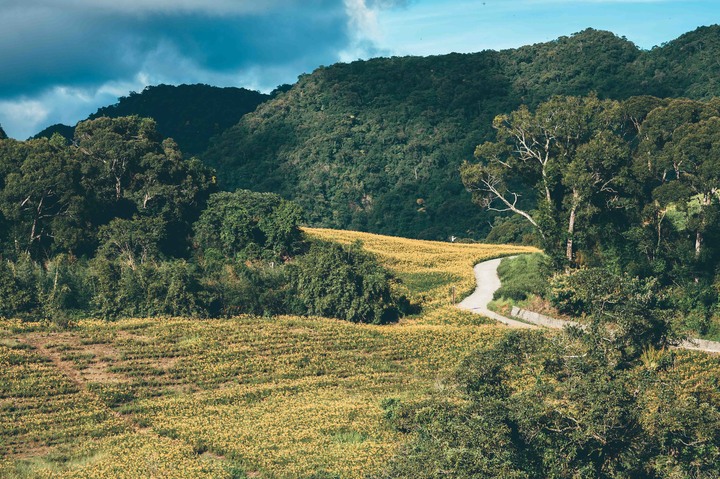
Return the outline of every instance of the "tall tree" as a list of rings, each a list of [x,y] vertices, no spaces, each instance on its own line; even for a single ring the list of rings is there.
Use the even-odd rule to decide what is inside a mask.
[[[79,152],[82,163],[85,186],[97,199],[100,203],[117,205],[126,198],[127,190],[135,190],[136,174],[147,155],[162,155],[161,136],[157,133],[154,120],[135,117],[124,117],[113,119],[104,117],[99,119],[83,122],[76,127],[75,144]]]
[[[5,217],[13,223],[12,240],[15,244],[17,250],[30,253],[39,259],[57,247],[73,251],[83,240],[83,206],[79,183],[79,166],[61,137],[55,136],[50,139],[45,138],[23,142],[8,142],[3,149],[4,162],[11,162],[10,170],[4,178],[4,184],[0,194],[0,207]]]
[[[718,233],[714,219],[718,212],[720,175],[720,144],[717,139],[720,129],[720,103],[716,100],[704,103],[687,100],[674,100],[649,113],[640,130],[640,141],[634,164],[635,173],[645,186],[645,206],[643,223],[656,232],[655,256],[663,254],[676,262],[685,255],[695,258],[696,266],[712,269],[710,257],[703,257],[706,236]],[[673,235],[677,236],[677,240],[673,241]]]
[[[93,221],[98,226],[106,224],[114,218],[128,219],[136,215],[159,217],[165,222],[167,230],[163,247],[166,253],[176,256],[187,254],[192,223],[197,219],[209,195],[215,188],[213,171],[195,159],[185,160],[176,143],[171,139],[161,139],[153,119],[134,117],[102,118],[81,123],[77,126],[74,144],[81,164],[82,182],[88,199],[97,213]]]
[[[593,204],[600,201],[610,204],[617,203],[619,198],[617,187],[624,167],[630,164],[630,149],[622,138],[619,104],[615,101],[601,100],[592,95],[587,97],[555,97],[543,103],[532,113],[525,105],[508,115],[501,115],[495,118],[493,125],[496,130],[496,141],[483,143],[475,151],[477,163],[465,162],[461,168],[463,183],[481,206],[493,211],[508,211],[522,216],[538,230],[544,241],[546,249],[557,258],[563,256],[570,263],[574,262],[575,242],[582,220],[588,221],[595,211]]]

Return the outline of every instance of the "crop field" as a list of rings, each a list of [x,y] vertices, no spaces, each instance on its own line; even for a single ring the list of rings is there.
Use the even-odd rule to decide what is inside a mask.
[[[239,317],[228,320],[198,320],[190,318],[134,319],[115,322],[82,321],[69,331],[51,330],[46,324],[0,321],[0,477],[82,478],[89,477],[237,478],[362,477],[381,470],[403,441],[383,420],[382,401],[393,398],[413,402],[454,386],[449,376],[462,358],[475,347],[497,340],[505,330],[454,308],[451,303],[452,286],[459,298],[474,287],[472,265],[479,260],[530,250],[526,248],[417,241],[357,233],[311,229],[309,235],[346,242],[361,240],[403,283],[399,285],[425,312],[390,326],[359,325],[326,318],[276,317]]]
[[[400,287],[413,301],[423,306],[423,314],[412,320],[425,324],[469,325],[483,320],[475,315],[457,309],[452,305],[453,291],[457,302],[476,288],[473,265],[485,260],[517,254],[539,252],[537,248],[508,245],[454,243],[408,239],[404,238],[341,230],[307,228],[305,230],[310,236],[347,244],[360,241],[364,249],[377,255],[381,263],[395,275],[402,283]]]

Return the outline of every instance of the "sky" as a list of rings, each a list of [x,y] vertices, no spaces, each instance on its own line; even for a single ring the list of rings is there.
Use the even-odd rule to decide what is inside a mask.
[[[55,123],[75,124],[99,108],[117,102],[117,98],[150,85],[193,83],[243,87],[266,92],[283,83],[294,83],[300,74],[312,72],[318,66],[380,56],[423,55],[503,49],[552,40],[590,27],[611,31],[648,50],[703,25],[720,23],[720,1],[714,0],[323,0],[0,0],[0,124],[9,136],[22,140]]]

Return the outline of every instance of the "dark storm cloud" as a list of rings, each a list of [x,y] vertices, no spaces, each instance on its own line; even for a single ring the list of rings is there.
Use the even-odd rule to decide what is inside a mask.
[[[276,1],[266,2],[225,1],[205,2],[190,0],[141,2],[136,0],[108,2],[103,0],[31,1],[0,1],[0,66],[0,98],[9,99],[20,95],[31,96],[54,86],[84,87],[132,78],[139,73],[154,75],[154,63],[162,70],[157,75],[172,81],[172,64],[178,66],[177,77],[182,80],[193,76],[187,69],[224,73],[251,67],[278,66],[289,62],[306,64],[309,69],[334,58],[334,54],[348,42],[347,15],[343,2],[330,0],[305,2]]]
[[[54,123],[74,124],[102,106],[115,102],[118,97],[154,84],[206,83],[221,86],[240,86],[267,91],[282,83],[293,83],[300,73],[309,73],[318,66],[391,53],[377,47],[381,36],[376,18],[380,10],[405,6],[410,0],[0,0],[0,125],[13,138],[25,138]]]

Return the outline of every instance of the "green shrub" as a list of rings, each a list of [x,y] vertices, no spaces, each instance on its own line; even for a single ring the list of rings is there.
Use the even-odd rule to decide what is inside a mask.
[[[286,267],[281,265],[273,267],[256,265],[251,267],[241,263],[228,263],[212,272],[208,272],[204,282],[210,299],[209,308],[211,316],[229,317],[244,314],[268,315],[279,314],[291,314],[301,312],[302,308],[296,304],[297,302]]]
[[[492,228],[488,234],[484,241],[489,243],[502,244],[514,243],[514,244],[537,245],[541,244],[536,231],[530,223],[524,218],[515,215],[508,217],[499,217],[495,218]]]
[[[108,319],[120,317],[147,316],[167,316],[206,317],[210,315],[208,305],[210,299],[203,286],[200,271],[195,265],[184,260],[165,261],[160,263],[146,262],[132,268],[127,265],[97,257],[91,264],[91,273],[95,293],[91,302],[96,314]]]
[[[550,300],[561,312],[575,316],[585,316],[589,328],[609,332],[616,349],[624,359],[633,359],[640,355],[643,348],[649,345],[658,348],[664,347],[677,336],[671,321],[671,311],[665,295],[654,278],[641,278],[616,274],[605,268],[589,268],[571,271],[553,278],[551,287]],[[602,342],[598,347],[608,347]]]
[[[22,260],[16,263],[0,260],[0,317],[4,317],[9,318],[28,315],[32,310],[38,306],[37,287],[32,270],[28,271],[32,264],[27,264]]]
[[[381,267],[374,256],[362,250],[358,243],[348,246],[332,243],[318,241],[313,243],[308,252],[297,260],[293,266],[293,279],[298,297],[308,314],[335,317],[353,322],[381,324],[397,320],[399,313],[389,285],[393,278],[385,269]]]
[[[71,256],[64,254],[59,254],[45,263],[44,267],[37,266],[42,311],[44,318],[49,319],[59,326],[66,327],[70,325],[72,319],[87,314],[93,296],[91,282],[88,276],[88,269],[86,264]]]

